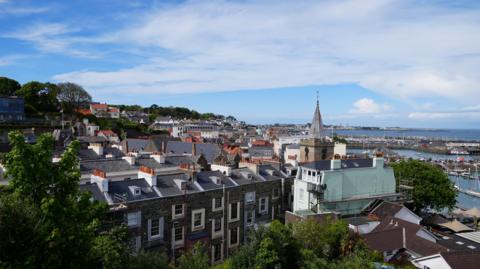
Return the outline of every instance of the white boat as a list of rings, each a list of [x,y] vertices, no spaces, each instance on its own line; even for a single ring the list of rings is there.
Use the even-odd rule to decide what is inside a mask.
[[[448,152],[451,155],[467,155],[471,154],[466,150],[462,149],[453,149]]]

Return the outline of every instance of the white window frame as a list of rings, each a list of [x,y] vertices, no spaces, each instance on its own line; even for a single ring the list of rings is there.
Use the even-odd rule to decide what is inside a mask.
[[[205,209],[203,208],[201,209],[192,210],[192,214],[191,221],[192,232],[195,231],[203,230],[205,227]],[[197,214],[201,214],[201,216],[200,220],[201,224],[199,226],[195,226],[195,215]]]
[[[255,210],[253,209],[251,210],[246,210],[245,213],[245,225],[248,227],[253,226],[255,223]],[[252,215],[252,221],[250,224],[248,221],[248,215],[250,211]]]
[[[215,250],[216,250],[215,248],[216,244],[212,244],[212,251],[211,256],[212,258],[211,263],[214,264],[220,263],[222,262],[224,257],[223,248],[223,243],[219,243],[220,247],[220,259],[217,261],[215,261]]]
[[[259,213],[262,214],[268,214],[268,209],[269,211],[268,204],[269,204],[268,200],[268,196],[264,197],[260,197],[259,200]],[[266,209],[262,210],[262,200],[264,200],[265,201],[264,206],[264,208]]]
[[[235,222],[240,220],[240,202],[234,202],[229,204],[228,216],[229,222]],[[233,219],[232,218],[232,204],[237,204],[237,218]]]
[[[219,207],[215,207],[216,201],[218,199],[220,198],[213,198],[212,201],[212,211],[220,211],[224,209],[224,197],[221,197],[221,206]]]
[[[251,191],[253,192],[249,192],[245,193],[245,204],[251,204],[255,203],[256,198],[255,200],[256,195],[255,191]],[[251,194],[252,194],[253,194],[252,196]],[[250,198],[250,194],[251,196]]]
[[[218,238],[223,236],[224,228],[224,218],[222,217],[220,218],[221,226],[221,230],[219,231],[215,231],[215,228],[217,219],[212,219],[212,238]]]
[[[174,219],[183,218],[185,215],[185,204],[175,204],[173,205],[172,206],[172,219]],[[180,214],[176,214],[175,212],[175,208],[177,205],[181,205],[182,207],[182,213]]]
[[[228,244],[230,248],[233,247],[235,247],[239,245],[240,238],[239,233],[240,230],[239,227],[234,227],[236,228],[229,229],[228,234]],[[238,230],[237,231],[236,235],[237,241],[235,244],[231,244],[231,231],[234,229]]]
[[[182,247],[184,245],[185,231],[185,227],[183,226],[179,226],[181,227],[174,227],[174,229],[172,229],[172,241],[174,245],[174,247]],[[182,239],[180,240],[175,240],[175,230],[181,228],[182,230]]]
[[[158,218],[152,219],[148,219],[148,239],[149,241],[159,239],[163,239],[164,235],[164,218],[162,217]],[[152,235],[152,220],[159,220],[158,233],[157,235]]]
[[[140,226],[141,218],[141,213],[140,211],[137,211],[133,212],[128,212],[127,215],[127,226],[130,227],[135,227]],[[135,216],[135,223],[131,222],[130,223],[131,217]]]

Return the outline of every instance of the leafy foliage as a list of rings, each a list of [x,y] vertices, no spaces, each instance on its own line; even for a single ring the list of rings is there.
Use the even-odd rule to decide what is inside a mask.
[[[399,180],[406,179],[411,180],[413,187],[413,192],[412,197],[416,211],[429,208],[440,210],[444,208],[452,208],[456,202],[456,191],[446,174],[440,168],[424,162],[416,160],[407,160],[392,165],[394,169],[395,176],[397,180],[397,185]]]
[[[63,107],[64,112],[70,113],[78,109],[87,106],[85,105],[89,103],[93,100],[91,96],[82,86],[69,82],[61,83],[57,84],[58,90],[59,88],[58,99]]]
[[[307,220],[286,226],[277,221],[272,222],[269,228],[265,229],[261,229],[251,236],[251,240],[245,245],[238,250],[225,262],[221,268],[243,269],[250,268],[263,269],[286,268],[316,268],[320,269],[335,268],[374,268],[373,262],[382,258],[375,253],[368,250],[360,238],[350,233],[347,224],[342,221],[327,221],[321,224],[312,220]]]
[[[11,179],[8,187],[0,193],[0,236],[3,240],[0,244],[0,267],[16,268],[117,268],[128,258],[126,245],[124,241],[127,234],[123,228],[118,228],[102,232],[101,225],[107,208],[106,204],[91,201],[88,193],[80,191],[78,185],[80,174],[78,169],[77,152],[80,144],[76,141],[71,143],[67,148],[58,163],[52,163],[53,138],[49,135],[41,135],[34,145],[26,144],[23,136],[18,132],[12,132],[9,136],[13,149],[6,155],[6,176]]]
[[[16,91],[18,91],[21,87],[21,85],[15,80],[5,77],[0,77],[0,96],[11,96],[15,95]]]
[[[57,97],[59,91],[58,87],[54,84],[50,83],[44,83],[33,81],[23,85],[20,89],[16,91],[16,94],[23,97],[25,101],[25,110],[28,115],[36,115],[34,116],[43,115],[49,112],[59,112],[59,103]]]
[[[208,255],[207,255],[205,247],[200,243],[196,243],[191,251],[188,252],[182,255],[179,259],[179,264],[177,268],[180,269],[206,269],[210,268],[210,264]]]

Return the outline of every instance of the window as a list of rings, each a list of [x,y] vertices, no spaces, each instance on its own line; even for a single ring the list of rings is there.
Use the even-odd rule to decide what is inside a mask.
[[[240,212],[240,202],[236,202],[234,203],[230,203],[229,207],[229,221],[231,222],[238,221],[240,218],[239,214]]]
[[[205,217],[205,209],[200,209],[196,210],[193,210],[192,213],[192,231],[196,231],[204,229]]]
[[[239,228],[238,227],[230,229],[229,234],[229,246],[232,247],[237,246],[239,243]]]
[[[252,226],[254,224],[255,220],[255,210],[249,210],[245,212],[245,218],[246,226]]]
[[[130,227],[137,226],[139,225],[140,213],[139,211],[135,212],[129,212],[127,215],[127,225]]]
[[[247,192],[245,195],[245,202],[246,204],[250,204],[255,202],[255,192]]]
[[[217,218],[212,220],[212,237],[215,238],[222,237],[223,235],[223,218]]]
[[[149,240],[163,238],[164,220],[164,219],[162,216],[161,218],[157,218],[151,219],[148,220],[148,238]]]
[[[173,231],[174,245],[176,246],[183,245],[184,237],[184,227],[175,227]]]
[[[308,170],[308,176],[311,176],[311,172],[312,171]]]
[[[259,213],[263,214],[264,213],[268,213],[268,197],[263,197],[259,199]]]
[[[212,211],[218,211],[223,209],[223,199],[224,201],[223,197],[219,198],[213,198],[212,203]]]
[[[272,195],[272,199],[275,199],[279,197],[280,196],[280,192],[279,188],[274,188],[273,191]]]
[[[177,204],[172,206],[172,215],[174,219],[176,218],[180,218],[184,216],[184,204]]]
[[[223,244],[221,243],[217,243],[219,244],[213,244],[212,247],[212,255],[213,263],[217,263],[221,261],[222,261],[223,257]]]

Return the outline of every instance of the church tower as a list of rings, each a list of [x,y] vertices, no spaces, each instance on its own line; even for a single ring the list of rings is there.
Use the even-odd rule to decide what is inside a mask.
[[[316,107],[309,134],[309,138],[301,140],[300,145],[300,163],[311,162],[320,160],[324,160],[333,159],[334,153],[334,142],[327,138],[324,131],[322,119],[319,106],[318,93],[317,91],[317,100]]]

